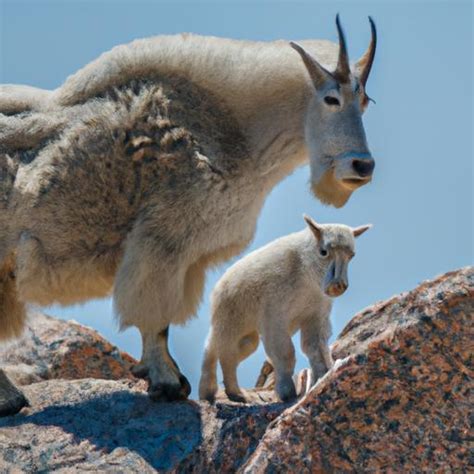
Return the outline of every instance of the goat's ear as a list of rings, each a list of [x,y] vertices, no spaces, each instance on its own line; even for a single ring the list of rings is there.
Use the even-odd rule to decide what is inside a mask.
[[[311,217],[305,214],[304,213],[303,217],[308,226],[313,233],[319,241],[322,237],[322,230],[321,226],[316,223]]]
[[[356,238],[368,230],[372,227],[372,224],[368,224],[366,225],[360,226],[352,229],[353,235]]]
[[[324,83],[330,79],[334,79],[333,75],[328,71],[311,55],[301,46],[294,42],[289,42],[290,45],[300,56],[316,89],[320,89],[324,84]]]

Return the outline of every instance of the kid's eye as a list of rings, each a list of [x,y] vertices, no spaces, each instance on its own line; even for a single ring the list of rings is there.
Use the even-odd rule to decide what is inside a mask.
[[[325,104],[338,106],[340,105],[340,101],[336,98],[331,96],[328,96],[324,97]]]
[[[328,255],[328,251],[324,249],[320,249],[320,255],[324,257],[326,257]]]

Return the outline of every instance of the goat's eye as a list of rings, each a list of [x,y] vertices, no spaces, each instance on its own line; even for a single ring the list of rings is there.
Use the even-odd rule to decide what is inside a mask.
[[[320,249],[320,254],[322,257],[326,257],[328,255],[328,251],[325,249]]]
[[[324,99],[325,103],[329,105],[339,106],[340,105],[340,101],[336,97],[330,96],[325,96]]]

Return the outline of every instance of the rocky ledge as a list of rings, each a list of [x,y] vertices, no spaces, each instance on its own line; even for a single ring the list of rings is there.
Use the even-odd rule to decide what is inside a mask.
[[[469,462],[469,448],[473,446],[469,416],[472,412],[472,372],[474,297],[474,268],[466,268],[423,283],[414,290],[369,307],[351,320],[333,346],[334,357],[339,359],[335,367],[293,406],[275,402],[265,389],[254,389],[252,405],[240,405],[222,400],[213,405],[193,401],[171,404],[155,404],[146,397],[144,383],[130,376],[129,368],[135,361],[99,336],[95,331],[71,322],[61,322],[45,316],[35,315],[23,340],[0,351],[0,364],[22,389],[31,403],[18,414],[0,419],[0,472],[92,471],[111,472],[368,472],[467,472],[474,468]]]

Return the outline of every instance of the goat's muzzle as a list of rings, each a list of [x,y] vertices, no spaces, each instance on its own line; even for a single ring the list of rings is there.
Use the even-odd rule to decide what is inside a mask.
[[[333,297],[337,297],[341,295],[345,292],[348,287],[348,284],[341,280],[334,280],[325,288],[325,292],[328,296]]]
[[[357,176],[363,179],[366,179],[372,176],[375,167],[375,163],[374,159],[370,158],[366,158],[362,159],[354,159],[352,162],[352,166]]]

